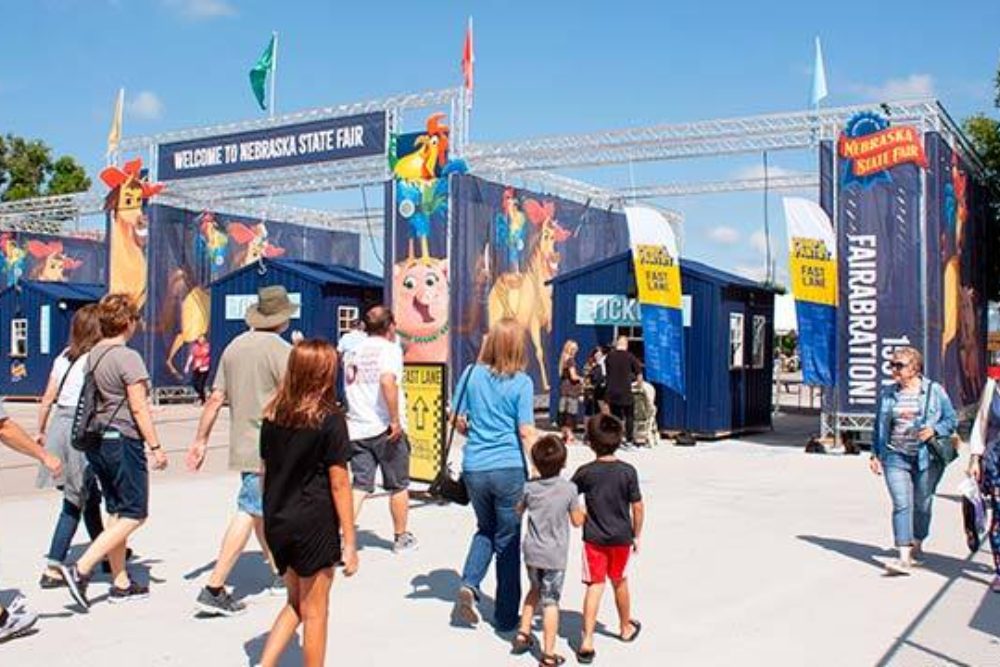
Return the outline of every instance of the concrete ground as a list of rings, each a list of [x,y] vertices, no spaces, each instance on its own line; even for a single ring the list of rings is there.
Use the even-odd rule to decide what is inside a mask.
[[[942,483],[927,567],[908,579],[885,576],[877,560],[890,554],[889,502],[883,483],[868,472],[864,457],[806,455],[800,450],[816,419],[781,415],[774,434],[755,435],[752,442],[732,440],[622,454],[639,469],[649,517],[641,551],[630,570],[635,616],[643,621],[643,633],[634,644],[619,643],[613,605],[606,595],[596,665],[637,665],[977,665],[1000,665],[1000,596],[987,591],[991,576],[989,552],[969,555],[964,545],[955,490],[963,463],[952,465]],[[38,634],[0,646],[1,665],[248,665],[258,659],[271,622],[283,602],[264,591],[269,575],[257,552],[244,555],[231,579],[236,595],[249,601],[249,612],[235,619],[195,619],[191,604],[210,567],[234,502],[237,478],[224,470],[223,449],[215,449],[208,471],[194,476],[182,471],[182,452],[193,430],[197,412],[190,408],[166,408],[158,416],[163,440],[171,451],[172,472],[153,476],[151,520],[135,539],[137,576],[152,581],[152,599],[121,608],[104,602],[107,584],[103,579],[92,586],[95,603],[89,615],[75,614],[64,590],[40,591],[36,584],[57,509],[57,494],[31,490],[31,468],[10,468],[15,459],[4,453],[0,468],[0,599],[19,587],[42,614]],[[389,551],[391,531],[385,499],[374,499],[361,516],[361,569],[357,577],[335,581],[331,604],[329,665],[533,665],[532,658],[508,655],[508,638],[498,636],[487,626],[468,629],[450,626],[450,610],[474,519],[469,508],[413,504],[412,528],[422,542],[418,552],[396,557]],[[572,649],[581,621],[580,544],[577,537],[571,547],[559,648],[573,664]],[[572,450],[570,469],[589,459],[585,449]],[[292,646],[283,664],[301,664],[301,653]],[[14,407],[15,416],[34,415],[34,408]],[[219,424],[217,443],[224,443],[224,423]]]

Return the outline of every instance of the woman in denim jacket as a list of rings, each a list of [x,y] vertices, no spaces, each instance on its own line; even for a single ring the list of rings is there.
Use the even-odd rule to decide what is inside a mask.
[[[884,475],[893,506],[892,523],[895,544],[899,551],[899,557],[885,565],[892,574],[909,575],[915,562],[919,564],[924,556],[922,545],[929,531],[934,492],[944,468],[936,459],[927,443],[934,437],[952,435],[956,426],[956,414],[949,398],[941,385],[923,377],[923,357],[919,351],[910,347],[896,348],[890,363],[894,383],[884,387],[880,393],[874,430],[870,468],[875,475]]]

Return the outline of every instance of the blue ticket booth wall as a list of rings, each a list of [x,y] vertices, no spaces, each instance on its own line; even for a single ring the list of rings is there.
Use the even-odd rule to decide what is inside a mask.
[[[708,438],[771,428],[774,301],[775,289],[692,260],[681,259],[681,277],[684,306],[685,397],[655,383],[659,427],[666,431],[684,431]],[[634,268],[630,252],[625,252],[553,279],[553,352],[550,356],[549,377],[558,378],[558,356],[567,338],[579,343],[578,366],[581,370],[587,354],[597,345],[611,346],[619,333],[634,338],[629,349],[642,359],[641,324],[636,320]],[[549,403],[554,414],[558,398],[558,383],[554,381]]]
[[[21,280],[0,292],[0,337],[5,351],[4,366],[0,375],[0,395],[23,398],[38,398],[44,393],[53,361],[67,345],[72,317],[81,306],[98,301],[104,294],[106,289],[104,285],[77,283],[30,281]]]
[[[246,308],[257,301],[257,291],[264,286],[283,285],[293,301],[300,304],[299,312],[284,335],[289,340],[293,331],[300,331],[308,338],[323,338],[335,344],[347,329],[351,321],[363,313],[366,308],[381,302],[383,293],[383,278],[353,268],[336,265],[327,265],[305,261],[276,259],[253,264],[233,272],[211,284],[211,317],[210,340],[213,352],[213,368],[222,351],[229,342],[248,328],[244,320]]]

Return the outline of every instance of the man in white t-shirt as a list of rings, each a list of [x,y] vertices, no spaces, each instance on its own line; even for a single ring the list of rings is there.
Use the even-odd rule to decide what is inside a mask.
[[[390,493],[390,508],[394,529],[394,552],[398,553],[416,549],[417,540],[407,529],[409,494],[410,449],[405,433],[405,399],[402,388],[403,372],[402,352],[396,341],[396,328],[390,308],[376,305],[365,314],[366,339],[352,349],[345,359],[345,394],[348,407],[348,427],[353,449],[351,464],[355,503],[355,517],[359,514],[364,500],[374,491],[376,469],[381,470],[383,488]]]

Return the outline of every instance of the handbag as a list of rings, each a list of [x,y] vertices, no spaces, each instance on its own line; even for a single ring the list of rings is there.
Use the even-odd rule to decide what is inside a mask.
[[[428,491],[431,496],[439,498],[445,501],[461,505],[468,505],[470,501],[467,488],[460,473],[458,480],[452,479],[447,468],[447,461],[457,428],[453,418],[450,428],[445,450],[442,457],[442,467]],[[466,375],[465,379],[459,391],[455,406],[461,406],[469,380],[474,370],[474,365]]]
[[[936,435],[926,442],[932,456],[941,464],[942,468],[946,467],[953,461],[958,458],[958,453],[953,443],[953,433],[943,435]],[[931,394],[935,383],[930,383],[925,401],[923,415],[925,419]]]

